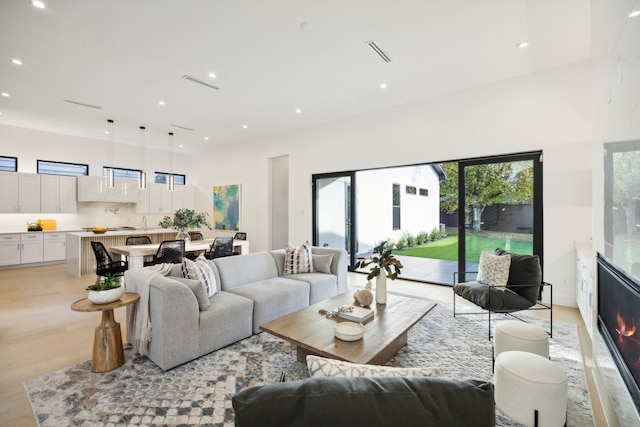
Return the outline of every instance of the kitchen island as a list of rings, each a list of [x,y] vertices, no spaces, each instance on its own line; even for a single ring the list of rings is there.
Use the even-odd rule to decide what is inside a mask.
[[[90,231],[76,232],[68,232],[66,236],[66,269],[69,274],[78,277],[83,274],[94,273],[96,268],[95,256],[91,247],[90,241],[98,241],[104,244],[105,247],[125,245],[127,236],[149,236],[153,243],[159,243],[164,240],[174,240],[177,232],[171,229],[155,228],[150,228],[146,229],[140,228],[138,229],[110,230],[102,234],[97,234]]]

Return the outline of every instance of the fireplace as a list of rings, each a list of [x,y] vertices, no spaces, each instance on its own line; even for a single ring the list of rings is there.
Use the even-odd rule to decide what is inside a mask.
[[[640,282],[634,277],[629,275],[598,253],[597,262],[598,286],[598,329],[611,355],[635,405],[636,411],[640,413]]]

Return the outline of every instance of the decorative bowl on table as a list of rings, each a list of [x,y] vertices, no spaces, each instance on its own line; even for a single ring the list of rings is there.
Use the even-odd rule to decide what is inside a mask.
[[[112,302],[119,300],[122,296],[124,292],[123,286],[119,286],[119,287],[107,290],[97,291],[90,290],[88,296],[89,301],[95,304],[104,304]]]
[[[107,228],[99,227],[95,227],[90,230],[95,234],[102,234],[106,232],[107,230]]]
[[[334,331],[335,337],[341,340],[346,341],[356,341],[363,338],[364,332],[364,325],[360,323],[348,322],[337,323],[334,327]]]

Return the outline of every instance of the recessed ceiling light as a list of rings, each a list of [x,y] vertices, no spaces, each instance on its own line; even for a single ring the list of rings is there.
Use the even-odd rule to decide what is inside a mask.
[[[1,96],[6,97],[10,97],[10,94],[6,92],[3,92],[2,91]]]
[[[299,108],[298,108],[294,111],[298,114],[301,114],[302,112],[303,111]]]
[[[32,0],[31,4],[35,7],[42,9],[46,8],[44,2],[37,0]]]
[[[381,88],[379,89],[385,89],[387,88],[387,84],[385,83],[381,83],[379,87]]]
[[[517,47],[520,48],[525,48],[529,46],[529,42],[528,41],[524,41],[522,42],[517,44]]]
[[[179,144],[178,146],[179,148],[183,148],[185,146],[183,144]]]
[[[109,135],[111,133],[108,131],[109,130],[105,131],[105,134]]]
[[[640,16],[640,10],[636,10],[632,11],[629,15],[628,14],[629,18],[631,18],[635,17]]]
[[[243,129],[247,129],[248,127],[249,126],[245,124],[243,125],[242,126]]]
[[[209,139],[209,137],[203,137],[205,138],[203,139],[208,141]]]
[[[209,72],[209,77],[213,79],[217,78],[216,77],[216,74],[212,72],[210,74]]]
[[[22,61],[20,59],[14,58],[16,59],[12,59],[12,63],[16,65],[23,65]]]
[[[161,106],[165,106],[166,105],[164,101],[160,100],[159,102],[158,100],[158,104]]]

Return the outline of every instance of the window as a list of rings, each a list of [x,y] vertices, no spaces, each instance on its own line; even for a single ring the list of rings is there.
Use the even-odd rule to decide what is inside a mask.
[[[140,170],[132,169],[119,168],[113,167],[114,173],[114,178],[133,179],[138,179],[140,175],[141,171]],[[103,166],[103,176],[106,176],[106,171],[109,167]]]
[[[416,195],[417,194],[417,190],[415,186],[406,186],[405,188],[406,194]]]
[[[17,158],[15,157],[0,156],[0,170],[2,171],[6,171],[17,172]]]
[[[185,185],[186,183],[186,176],[181,174],[173,174],[162,172],[155,172],[155,176],[154,181],[156,183],[161,183],[166,184],[168,179],[168,176],[173,175],[174,177],[174,184],[177,185]]]
[[[61,162],[41,160],[37,160],[37,173],[40,174],[63,175],[68,176],[87,176],[89,171],[89,166],[86,164],[80,164]]]
[[[419,191],[419,195],[422,196],[428,196],[428,189],[426,189],[420,188]]]
[[[393,215],[392,213],[393,219],[393,230],[400,230],[400,184],[392,184],[392,197]]]

